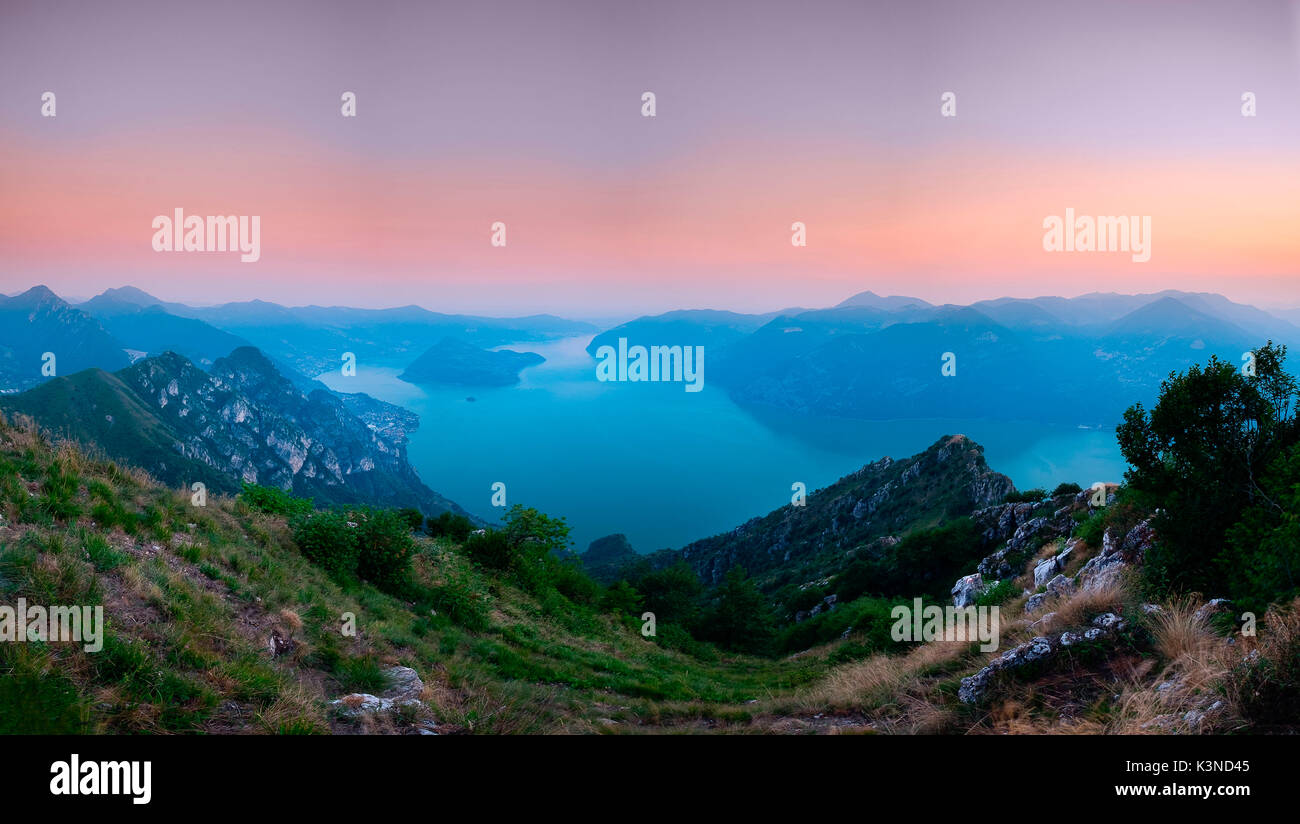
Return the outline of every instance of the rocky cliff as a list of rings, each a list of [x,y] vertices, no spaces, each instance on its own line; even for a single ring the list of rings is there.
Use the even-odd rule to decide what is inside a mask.
[[[806,580],[838,571],[850,555],[878,541],[888,541],[912,529],[928,527],[1001,502],[1015,487],[1009,478],[988,468],[981,446],[961,434],[943,437],[919,454],[898,461],[886,456],[824,488],[810,493],[802,505],[793,503],[745,523],[729,532],[692,543],[673,555],[688,561],[708,586],[719,583],[732,566],[741,565],[764,586],[797,580]]]

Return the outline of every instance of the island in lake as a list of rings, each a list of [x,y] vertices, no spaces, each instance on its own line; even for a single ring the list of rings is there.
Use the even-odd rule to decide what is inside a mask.
[[[505,386],[519,383],[519,373],[525,368],[543,363],[546,359],[537,353],[484,349],[448,336],[430,348],[409,365],[398,378],[411,383],[469,386]]]

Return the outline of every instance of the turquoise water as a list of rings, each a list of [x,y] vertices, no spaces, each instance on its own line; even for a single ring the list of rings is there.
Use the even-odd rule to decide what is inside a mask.
[[[523,371],[520,385],[501,388],[418,387],[395,378],[401,370],[359,366],[355,378],[331,372],[319,378],[336,391],[365,392],[418,413],[422,424],[409,443],[410,460],[427,485],[492,522],[502,513],[491,505],[493,483],[505,483],[507,504],[521,503],[567,519],[578,551],[599,536],[623,531],[639,552],[674,547],[727,530],[790,501],[792,483],[799,481],[812,492],[885,455],[902,459],[924,449],[945,434],[963,433],[984,446],[989,466],[1010,476],[1019,488],[1121,480],[1124,465],[1111,430],[1087,430],[1022,422],[937,420],[865,421],[819,418],[737,406],[722,388],[709,385],[706,367],[703,391],[688,394],[680,383],[598,383],[594,362],[584,351],[590,338],[504,347],[541,353],[548,362]]]

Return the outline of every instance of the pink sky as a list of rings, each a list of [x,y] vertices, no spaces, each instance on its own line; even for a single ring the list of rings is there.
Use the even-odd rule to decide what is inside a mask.
[[[1263,306],[1300,306],[1300,16],[1294,3],[1180,3],[1111,4],[973,3],[757,5],[668,3],[626,12],[596,4],[277,4],[274,13],[242,2],[198,14],[162,2],[92,8],[9,2],[0,13],[0,289],[10,293],[40,282],[63,294],[87,296],[128,282],[166,299],[202,303],[258,298],[292,304],[419,305],[442,311],[592,315],[706,306],[747,310],[827,305],[864,289],[960,303],[997,296],[1175,289],[1215,292]],[[232,253],[154,253],[150,220],[178,207],[190,214],[261,215],[262,260],[245,265]],[[1077,214],[1152,216],[1152,260],[1136,265],[1127,254],[1050,254],[1041,249],[1044,216]],[[508,247],[491,247],[488,228],[498,219],[508,225]],[[339,94],[358,92],[358,118],[339,116]],[[957,92],[958,117],[940,117],[939,94]],[[639,116],[643,90],[657,92],[658,117]],[[40,94],[58,94],[58,117],[40,117]],[[808,247],[790,246],[791,222],[808,224]],[[1257,94],[1258,116],[1241,117],[1240,94]]]

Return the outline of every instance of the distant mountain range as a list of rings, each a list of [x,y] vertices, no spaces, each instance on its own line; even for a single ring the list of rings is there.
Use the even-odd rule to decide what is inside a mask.
[[[13,297],[0,297],[0,392],[15,392],[38,384],[49,377],[42,372],[48,361],[46,353],[54,354],[53,374],[67,374],[93,367],[114,370],[130,365],[126,345],[105,330],[101,324],[86,313],[70,306],[45,287],[38,286]]]
[[[163,302],[132,286],[109,290],[79,307],[99,319],[118,312],[123,303],[142,309],[156,309],[176,317],[195,320],[238,337],[306,375],[313,376],[340,367],[344,353],[353,352],[359,364],[404,368],[427,350],[448,336],[483,348],[525,341],[541,341],[598,332],[591,324],[545,315],[506,319],[436,313],[414,305],[379,310],[317,306],[289,307],[257,300],[201,308]]]
[[[636,319],[595,336],[587,351],[594,355],[598,347],[627,337],[629,345],[703,345],[708,359],[707,380],[727,390],[736,401],[815,414],[879,420],[901,418],[988,418],[1112,426],[1130,403],[1154,399],[1160,380],[1214,354],[1232,363],[1268,340],[1294,345],[1300,341],[1300,328],[1283,318],[1213,294],[1168,291],[1145,295],[1091,294],[1073,298],[997,299],[964,306],[936,306],[913,297],[883,297],[867,291],[830,308],[760,316],[711,311],[679,311]]]

